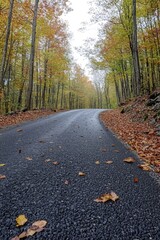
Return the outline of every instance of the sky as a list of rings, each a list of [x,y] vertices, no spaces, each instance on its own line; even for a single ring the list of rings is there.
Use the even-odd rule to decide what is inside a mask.
[[[89,63],[87,57],[82,54],[85,44],[86,41],[88,45],[93,46],[94,42],[88,40],[91,38],[96,40],[95,41],[98,39],[98,27],[96,24],[90,23],[91,18],[91,14],[89,14],[90,4],[87,2],[90,0],[70,0],[73,11],[69,12],[65,17],[65,18],[68,22],[69,31],[71,32],[71,37],[70,41],[72,52],[74,59],[85,71],[86,75],[88,75],[93,81],[93,76],[91,72],[91,70],[88,65]],[[85,28],[82,30],[83,26]]]

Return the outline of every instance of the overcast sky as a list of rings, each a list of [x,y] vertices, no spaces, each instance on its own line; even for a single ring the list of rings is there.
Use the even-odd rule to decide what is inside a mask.
[[[90,70],[88,66],[87,66],[89,62],[88,63],[87,57],[83,56],[82,51],[85,45],[86,40],[88,42],[87,43],[93,46],[93,42],[87,40],[91,38],[96,40],[98,35],[98,27],[94,24],[90,24],[91,14],[90,15],[89,12],[90,4],[89,6],[88,0],[70,0],[73,11],[69,12],[65,18],[68,21],[69,29],[72,35],[72,37],[70,40],[72,51],[74,58],[79,65],[85,70],[85,73],[91,77]],[[81,29],[84,27],[83,31]]]

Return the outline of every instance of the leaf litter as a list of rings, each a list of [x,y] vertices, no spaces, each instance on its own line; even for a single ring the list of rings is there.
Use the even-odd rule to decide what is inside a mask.
[[[104,203],[111,200],[112,201],[114,202],[119,199],[119,197],[115,192],[111,191],[111,193],[106,193],[95,199],[94,201],[100,203],[98,202]]]

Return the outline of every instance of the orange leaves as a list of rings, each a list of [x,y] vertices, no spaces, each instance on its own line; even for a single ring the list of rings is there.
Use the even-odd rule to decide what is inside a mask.
[[[134,163],[135,162],[134,158],[130,157],[126,158],[123,160],[123,161],[127,163]]]
[[[45,226],[46,226],[47,222],[48,221],[43,220],[39,220],[35,222],[27,229],[27,231],[22,232],[20,235],[13,238],[10,240],[17,240],[29,237],[29,236],[33,236],[36,233],[43,231]],[[21,215],[16,219],[16,222],[18,218],[18,222],[21,224],[17,226],[21,226],[25,224],[27,220],[24,215]]]
[[[151,169],[149,165],[149,164],[144,163],[146,164],[140,164],[138,167],[145,171],[151,171]]]
[[[111,193],[106,193],[102,195],[93,201],[100,203],[98,202],[104,203],[111,200],[111,201],[115,201],[114,202],[119,199],[119,197],[115,192],[111,191]]]

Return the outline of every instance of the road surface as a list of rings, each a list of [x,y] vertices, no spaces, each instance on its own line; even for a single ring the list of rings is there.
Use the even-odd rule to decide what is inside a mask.
[[[6,179],[0,180],[0,240],[8,240],[18,235],[29,227],[34,221],[41,220],[46,220],[47,224],[45,230],[27,239],[50,240],[160,240],[160,190],[159,177],[153,173],[145,172],[138,168],[139,161],[138,157],[120,142],[109,130],[105,129],[103,125],[99,120],[99,113],[103,110],[73,110],[46,117],[38,120],[26,123],[0,131],[0,162],[7,165],[0,167],[0,174],[6,175]],[[119,200],[115,202],[98,203],[93,200],[103,194],[113,191],[119,196]],[[25,214],[29,221],[22,227],[16,227],[15,218],[21,214]],[[135,158],[137,162],[130,164],[123,162],[123,159],[130,156]],[[86,176],[79,176],[78,172],[84,172]],[[113,160],[113,164],[105,164],[109,160]],[[139,179],[138,183],[133,182],[135,177]],[[52,162],[59,162],[58,166]]]

